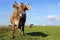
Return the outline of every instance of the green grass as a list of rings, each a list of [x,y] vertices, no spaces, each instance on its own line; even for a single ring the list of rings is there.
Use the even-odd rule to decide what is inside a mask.
[[[19,31],[18,33],[18,29],[16,32],[15,39],[12,40],[60,40],[60,27],[58,26],[53,26],[49,27],[51,26],[47,27],[49,26],[42,27],[44,26],[37,27],[39,26],[34,26],[30,29],[27,27],[25,27],[25,36],[23,37],[22,38]],[[0,40],[11,40],[12,31],[10,27],[6,27],[4,28],[0,28]]]

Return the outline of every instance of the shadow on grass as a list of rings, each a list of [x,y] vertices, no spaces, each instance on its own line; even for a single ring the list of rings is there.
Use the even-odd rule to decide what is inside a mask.
[[[41,32],[33,32],[31,33],[25,33],[28,35],[35,36],[39,36],[46,37],[50,34],[46,34]]]

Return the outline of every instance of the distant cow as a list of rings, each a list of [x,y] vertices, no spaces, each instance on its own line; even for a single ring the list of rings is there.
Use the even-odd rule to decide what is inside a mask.
[[[30,24],[29,28],[32,28],[33,24]]]
[[[26,10],[29,10],[30,9],[30,6],[27,5],[23,3],[13,4],[14,11],[11,17],[10,17],[10,21],[12,25],[13,26],[12,31],[13,31],[13,35],[12,35],[14,39],[14,33],[15,33],[16,28],[18,28],[22,30],[21,35],[24,35],[24,25],[25,25],[25,21],[26,21]],[[22,28],[22,29],[21,29]]]

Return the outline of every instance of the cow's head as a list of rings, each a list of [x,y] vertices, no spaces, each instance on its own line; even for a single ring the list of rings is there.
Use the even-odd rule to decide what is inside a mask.
[[[16,9],[17,9],[18,13],[23,13],[27,10],[30,10],[31,7],[30,6],[23,3],[19,3],[16,5],[17,4],[13,4],[13,8]],[[22,14],[19,15],[22,16]]]
[[[13,4],[13,8],[18,9],[18,12],[20,8],[20,12],[22,10],[26,11],[24,10],[30,10],[31,7],[30,6],[23,3],[19,3],[16,5],[17,4]]]

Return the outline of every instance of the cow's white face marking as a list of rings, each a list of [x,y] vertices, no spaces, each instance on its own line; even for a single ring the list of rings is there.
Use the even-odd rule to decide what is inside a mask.
[[[21,3],[18,3],[18,7],[21,8]]]

